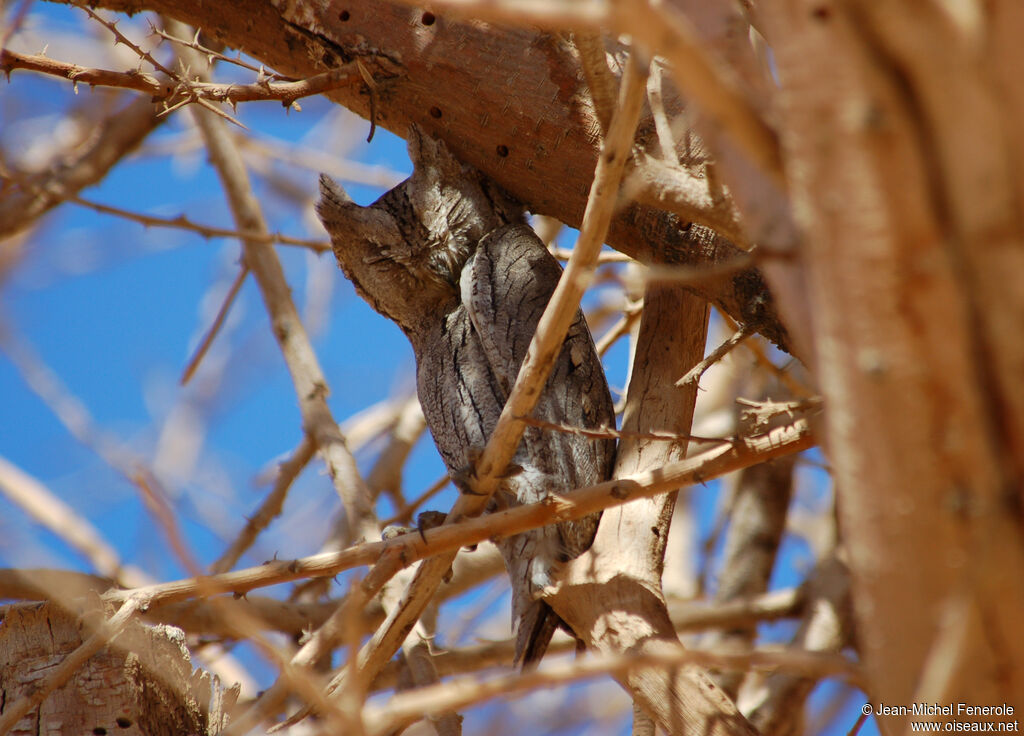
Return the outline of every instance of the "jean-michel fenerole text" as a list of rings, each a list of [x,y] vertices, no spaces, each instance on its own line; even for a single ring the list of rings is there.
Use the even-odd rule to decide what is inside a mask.
[[[1008,704],[979,706],[962,703],[949,704],[929,703],[913,703],[909,705],[891,705],[879,702],[874,711],[875,716],[894,715],[933,716],[937,715],[958,716],[987,716],[992,715],[1009,716],[1014,714],[1014,707]]]

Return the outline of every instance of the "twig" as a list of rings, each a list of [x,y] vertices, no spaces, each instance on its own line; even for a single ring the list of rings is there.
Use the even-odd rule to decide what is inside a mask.
[[[193,598],[173,603],[154,601],[144,617],[151,622],[169,623],[197,636],[242,639],[245,635],[244,627],[237,626],[240,615],[257,621],[260,628],[296,637],[313,627],[320,627],[342,602],[336,599],[312,603],[296,603],[258,595],[218,599],[219,615],[213,615],[209,604],[213,601]],[[755,624],[799,615],[804,606],[806,595],[802,587],[775,591],[722,603],[700,600],[668,601],[669,614],[677,632],[691,632]],[[23,600],[50,600],[62,605],[71,600],[91,594],[101,595],[116,583],[111,579],[72,571],[37,569],[0,569],[0,598]],[[507,639],[490,643],[438,652],[436,663],[442,676],[465,673],[486,667],[508,665],[513,662],[514,640]],[[454,579],[438,591],[439,598],[450,599],[489,579],[503,566],[496,550],[492,546],[494,565],[483,575],[465,565],[481,554],[480,550],[470,555],[460,555],[456,562]],[[364,621],[380,620],[382,614],[378,606],[371,604],[364,609]],[[393,684],[392,675],[383,672],[374,687],[385,690]],[[549,652],[569,651],[574,645],[567,640],[564,649],[553,644]]]
[[[136,471],[132,479],[137,488],[141,491],[145,506],[153,516],[157,526],[162,529],[172,550],[180,563],[188,572],[195,576],[200,573],[201,568],[185,542],[179,526],[172,510],[166,500],[166,494],[152,475],[141,469]]]
[[[651,65],[647,86],[647,95],[658,139],[662,161],[669,166],[678,165],[679,161],[675,147],[673,134],[664,105],[662,94],[662,65],[656,58]]]
[[[297,81],[293,78],[274,72],[268,72],[262,65],[258,67],[245,61],[238,56],[231,57],[202,45],[198,40],[202,30],[197,27],[191,41],[178,38],[168,33],[150,22],[150,34],[157,36],[172,43],[191,48],[203,54],[211,65],[214,59],[218,60],[255,72],[259,75],[260,79],[269,78],[281,81]]]
[[[615,251],[599,252],[596,262],[598,265],[617,263],[632,263],[635,259],[625,254]],[[562,261],[566,261],[570,260],[575,249],[570,249],[554,247],[549,249],[552,254],[558,259]]]
[[[714,443],[729,443],[737,441],[733,438],[719,437],[711,437],[655,432],[636,432],[624,430],[616,430],[608,428],[592,429],[576,426],[572,426],[540,420],[532,417],[518,417],[525,424],[547,430],[553,431],[596,439],[620,439],[624,438],[678,443],[687,442]]]
[[[107,619],[82,644],[69,654],[40,682],[36,683],[32,694],[6,706],[0,720],[0,736],[7,733],[16,726],[19,721],[32,710],[41,704],[46,697],[65,683],[79,670],[86,661],[123,631],[137,611],[147,609],[147,600],[141,596],[134,596],[124,601],[117,613]]]
[[[377,563],[363,579],[353,585],[341,603],[332,614],[308,639],[288,663],[289,668],[300,671],[309,668],[329,652],[342,637],[354,616],[362,616],[362,611],[389,579],[397,573],[403,566],[401,549],[390,549],[382,552]],[[289,678],[280,677],[263,692],[248,712],[231,724],[227,735],[248,733],[263,716],[283,701],[288,692]],[[352,714],[341,711],[334,702],[324,697],[322,691],[318,689],[316,700],[329,703],[333,713],[347,722],[346,734],[354,726]]]
[[[494,536],[509,536],[554,522],[574,519],[642,497],[654,496],[685,485],[705,482],[726,473],[777,457],[809,449],[814,443],[806,420],[799,420],[791,425],[774,430],[767,435],[714,449],[662,467],[570,492],[539,503],[526,505],[428,530],[401,535],[386,541],[361,543],[338,552],[324,553],[294,560],[279,560],[255,567],[221,574],[169,582],[137,589],[109,591],[104,597],[111,602],[121,602],[135,594],[144,595],[156,606],[197,597],[229,592],[243,594],[251,590],[307,577],[330,577],[350,568],[375,562],[387,551],[394,551],[406,565],[428,557],[445,559],[447,552],[482,542]]]
[[[369,72],[359,59],[356,59],[355,64],[357,69],[367,88],[369,97],[370,117],[370,127],[366,141],[367,143],[371,142],[375,134],[377,117],[377,86],[375,81]]]
[[[69,433],[84,446],[88,448],[135,486],[140,470],[149,473],[144,460],[120,445],[118,441],[98,429],[86,407],[66,388],[61,381],[41,359],[32,346],[9,329],[0,329],[0,347],[15,366],[30,389],[43,401]]]
[[[414,513],[428,501],[446,487],[451,481],[450,476],[446,473],[432,484],[419,496],[400,510],[393,516],[381,522],[381,526],[384,527],[403,521],[408,521]]]
[[[150,53],[145,51],[126,36],[117,28],[118,21],[109,22],[83,3],[74,1],[70,3],[87,13],[90,17],[108,29],[115,36],[115,44],[120,43],[132,50],[140,59],[149,63],[154,69],[179,82],[185,83],[179,76],[156,60]]]
[[[769,621],[798,616],[805,598],[801,589],[786,589],[723,604],[701,601],[688,601],[681,603],[668,603],[673,626],[680,632],[696,632],[710,629],[755,624],[760,621]],[[433,657],[439,676],[447,677],[475,672],[496,667],[509,666],[513,663],[515,642],[512,638],[471,646],[439,651]],[[398,662],[391,662],[374,683],[375,690],[393,689],[398,676]],[[576,644],[567,637],[549,644],[548,655],[572,652]]]
[[[196,223],[184,215],[168,218],[133,212],[128,210],[88,200],[78,196],[62,196],[65,200],[100,212],[136,222],[145,226],[187,230],[197,233],[207,238],[226,237],[264,244],[276,243],[307,248],[319,252],[330,251],[330,244],[324,240],[305,239],[286,236],[279,233],[269,233],[265,230],[258,231],[230,229]]]
[[[252,546],[258,536],[281,512],[285,498],[292,483],[311,460],[316,450],[315,442],[306,434],[289,459],[281,463],[272,489],[254,515],[248,519],[246,525],[229,547],[216,562],[210,566],[211,573],[221,573],[231,569],[245,552]]]
[[[740,343],[756,332],[748,326],[744,325],[710,354],[696,365],[676,382],[676,386],[681,388],[698,382],[703,374],[714,364],[720,360]]]
[[[623,311],[622,317],[597,341],[596,346],[597,354],[601,357],[622,337],[628,334],[630,330],[642,313],[643,305],[642,301],[630,303]]]
[[[402,469],[411,451],[425,430],[426,425],[422,410],[416,395],[412,395],[406,400],[397,420],[391,430],[386,445],[380,452],[366,478],[367,483],[375,499],[383,492],[390,496],[396,508],[403,509],[407,506],[402,495]]]
[[[32,0],[22,0],[12,15],[10,22],[3,29],[2,35],[0,35],[0,49],[6,48],[11,36],[21,28],[28,11],[32,4]]]
[[[149,95],[152,102],[163,101],[166,106],[163,113],[179,108],[184,103],[201,101],[226,102],[233,105],[241,102],[260,101],[279,101],[286,107],[293,107],[296,100],[329,91],[339,87],[363,82],[363,78],[354,62],[302,80],[285,82],[264,80],[248,84],[197,82],[184,83],[182,75],[174,75],[174,81],[162,80],[153,75],[135,71],[122,72],[89,67],[58,61],[42,55],[29,55],[3,50],[0,54],[0,71],[8,75],[14,70],[26,70],[67,79],[74,84],[76,93],[78,84],[135,90]]]
[[[202,360],[212,345],[214,339],[222,327],[229,311],[235,300],[249,272],[248,266],[243,265],[233,282],[212,324],[184,369],[179,383],[184,386],[190,381]]]
[[[780,368],[767,356],[760,341],[745,342],[745,348],[751,352],[758,364],[778,379],[781,384],[795,396],[799,397],[803,400],[812,400],[816,393],[794,377],[794,375],[786,368],[793,362],[792,358],[787,364],[787,367]],[[719,312],[726,324],[733,329],[738,329],[738,325],[732,317],[724,312]],[[752,252],[754,256],[766,257],[768,254],[761,249],[757,249]]]
[[[848,732],[847,736],[857,736],[861,728],[868,718],[868,713],[862,710],[853,726]]]

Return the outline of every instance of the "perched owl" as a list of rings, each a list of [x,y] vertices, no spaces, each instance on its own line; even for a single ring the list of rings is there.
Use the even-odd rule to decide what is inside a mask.
[[[489,440],[517,375],[538,322],[560,276],[560,266],[525,222],[520,207],[478,172],[457,162],[442,142],[430,139],[414,127],[410,130],[409,147],[415,173],[367,208],[354,204],[337,184],[322,175],[318,213],[329,234],[339,264],[360,295],[376,310],[399,325],[412,344],[416,358],[418,395],[430,430],[442,458],[460,487],[476,456]],[[541,658],[560,619],[540,598],[559,564],[584,552],[593,542],[600,514],[497,540],[512,582],[516,660],[531,663]],[[540,501],[549,495],[604,481],[611,476],[615,442],[528,427],[514,458],[512,470],[492,500],[490,509]],[[578,312],[533,415],[546,421],[589,428],[614,427],[614,411],[603,370],[582,313]]]

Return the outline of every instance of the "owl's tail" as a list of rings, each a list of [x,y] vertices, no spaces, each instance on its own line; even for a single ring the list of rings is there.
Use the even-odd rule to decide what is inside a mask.
[[[582,646],[582,642],[577,638],[572,630],[553,610],[546,602],[539,600],[532,603],[519,620],[516,634],[515,663],[520,664],[523,670],[531,669],[537,665],[546,652],[555,630],[561,628],[576,639],[578,651]]]

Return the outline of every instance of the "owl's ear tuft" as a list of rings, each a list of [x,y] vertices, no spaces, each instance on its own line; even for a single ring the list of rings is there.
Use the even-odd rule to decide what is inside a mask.
[[[409,156],[414,166],[413,181],[418,183],[426,177],[432,177],[439,183],[447,181],[458,181],[470,174],[470,170],[457,159],[443,140],[432,137],[414,123],[409,129],[408,136]]]
[[[342,186],[325,174],[321,173],[319,177],[319,183],[320,197],[315,207],[317,213],[323,223],[360,219],[360,214],[365,208],[354,203]]]

